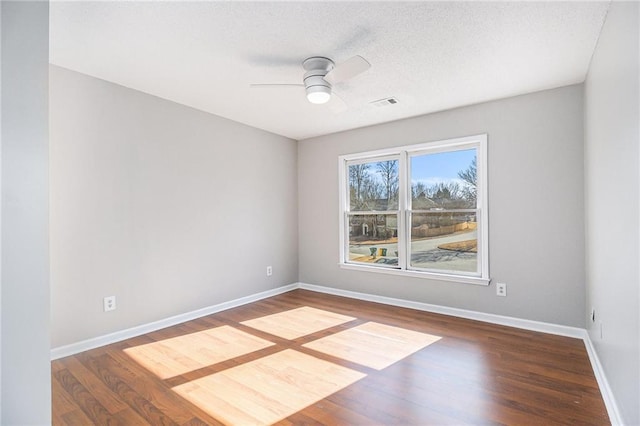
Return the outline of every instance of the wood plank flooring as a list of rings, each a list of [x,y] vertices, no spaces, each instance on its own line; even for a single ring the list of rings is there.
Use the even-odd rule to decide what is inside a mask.
[[[383,369],[419,350],[439,340],[441,337],[373,322],[368,322],[358,326],[342,331],[305,344],[303,346],[326,354],[379,370]]]
[[[366,376],[366,374],[290,349],[286,349],[282,351],[173,388],[177,393],[225,423],[241,425],[252,424],[273,424],[330,395]]]
[[[353,320],[356,318],[311,307],[305,306],[241,322],[241,324],[287,339],[292,340],[330,327],[339,325]]]
[[[125,349],[124,352],[137,362],[162,379],[166,379],[202,368],[271,346],[273,343],[236,329],[230,326],[226,325],[206,330]]]
[[[573,339],[296,289],[284,294],[52,362],[53,425],[163,425],[276,424],[375,425],[385,424],[431,425],[492,424],[527,425],[609,425],[609,420],[582,341]],[[284,325],[287,338],[248,325],[266,322],[250,321],[293,310],[310,314],[306,320],[294,321],[306,330],[294,332],[291,317]],[[314,314],[337,320],[320,324],[311,318]],[[382,355],[379,343],[385,340],[391,343]],[[381,355],[391,357],[384,363],[371,363]],[[233,345],[234,337],[239,338],[238,348]],[[228,355],[221,355],[226,349],[233,348]]]

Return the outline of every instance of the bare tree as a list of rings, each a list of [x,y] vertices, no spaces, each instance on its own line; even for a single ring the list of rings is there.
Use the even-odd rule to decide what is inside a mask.
[[[412,185],[412,199],[416,199],[422,196],[425,197],[427,196],[428,188],[424,183],[419,181],[413,184]]]
[[[477,164],[475,156],[471,163],[466,170],[458,172],[459,178],[463,180],[465,184],[462,190],[463,192],[463,197],[469,202],[475,205],[477,198]]]
[[[352,204],[357,205],[362,202],[363,198],[363,191],[366,181],[370,180],[369,175],[368,169],[370,164],[364,163],[363,164],[349,165],[349,183],[351,195]]]
[[[380,199],[383,194],[383,187],[379,182],[372,178],[368,178],[364,184],[364,189],[365,199],[369,200],[373,200]]]
[[[398,162],[394,160],[387,161],[377,162],[377,170],[380,175],[382,179],[382,185],[385,192],[387,203],[391,200],[396,199],[398,194]]]
[[[449,206],[453,203],[456,203],[462,199],[462,192],[458,183],[453,181],[447,182],[440,182],[429,187],[428,186],[427,193],[428,197],[445,207]]]

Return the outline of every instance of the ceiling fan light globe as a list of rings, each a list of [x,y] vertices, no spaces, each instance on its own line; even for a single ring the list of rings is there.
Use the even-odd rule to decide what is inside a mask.
[[[308,91],[307,96],[308,101],[314,104],[323,104],[329,101],[331,95],[329,92],[325,91]]]

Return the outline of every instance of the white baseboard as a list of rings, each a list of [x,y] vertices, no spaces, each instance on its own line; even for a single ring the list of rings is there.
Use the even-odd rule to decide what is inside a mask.
[[[594,347],[586,330],[579,328],[522,319],[455,308],[346,290],[304,283],[295,283],[273,289],[168,318],[139,326],[51,349],[51,359],[53,360],[117,342],[188,321],[260,300],[300,288],[307,290],[378,303],[430,312],[540,332],[582,339],[584,343],[612,425],[623,425],[622,419],[614,397]]]
[[[205,316],[260,300],[290,291],[298,288],[298,284],[294,283],[244,297],[200,309],[127,329],[52,349],[50,355],[52,360],[72,355],[88,350],[114,343],[130,338],[138,336]]]
[[[611,424],[614,426],[620,426],[624,425],[621,415],[611,389],[605,375],[604,370],[589,335],[587,331],[585,330],[584,342],[599,388],[607,409]]]
[[[436,305],[413,301],[350,291],[327,287],[303,283],[299,283],[299,288],[324,293],[389,305],[408,308],[469,319],[523,329],[576,338],[583,338],[586,333],[584,329],[516,318]]]
[[[586,347],[587,353],[612,425],[616,426],[624,424],[621,417],[618,407],[594,347],[588,333],[585,329],[498,315],[460,309],[436,305],[357,292],[303,283],[298,283],[298,288],[329,294],[395,306],[408,308],[458,317],[534,331],[582,339]]]

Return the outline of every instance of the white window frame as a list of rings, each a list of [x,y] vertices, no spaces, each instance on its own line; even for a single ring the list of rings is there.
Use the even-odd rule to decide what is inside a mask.
[[[487,158],[487,134],[476,135],[366,152],[343,155],[339,157],[339,264],[340,268],[416,277],[480,285],[490,285],[489,266]],[[411,205],[410,176],[410,160],[412,156],[466,149],[476,148],[477,185],[478,263],[480,269],[479,273],[466,273],[458,271],[439,271],[411,269],[407,257],[410,250],[410,225],[408,221]],[[373,265],[350,262],[348,258],[348,216],[350,212],[348,165],[369,162],[382,161],[391,157],[397,158],[399,162],[398,237],[398,267],[392,267],[388,265]]]

